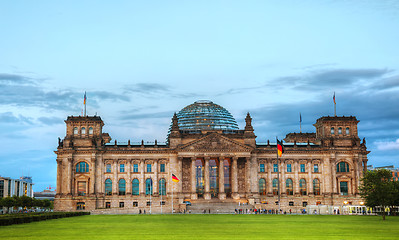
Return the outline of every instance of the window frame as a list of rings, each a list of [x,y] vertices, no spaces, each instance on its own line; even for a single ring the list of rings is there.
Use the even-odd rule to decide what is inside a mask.
[[[265,171],[265,165],[266,164],[262,163],[260,164],[259,165],[259,172],[264,173]]]
[[[287,172],[291,173],[292,171],[292,164],[288,163],[290,164],[287,164]]]
[[[302,173],[306,173],[306,165],[304,164],[300,164],[300,172]]]

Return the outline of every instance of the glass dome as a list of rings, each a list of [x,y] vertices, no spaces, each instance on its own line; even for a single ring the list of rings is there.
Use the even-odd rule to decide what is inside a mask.
[[[184,130],[239,130],[238,126],[235,120],[231,114],[224,108],[210,101],[204,100],[200,100],[202,101],[197,101],[192,104],[187,106],[177,113],[178,123],[180,129]]]

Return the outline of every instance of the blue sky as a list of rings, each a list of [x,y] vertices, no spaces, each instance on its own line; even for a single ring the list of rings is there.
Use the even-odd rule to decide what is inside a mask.
[[[284,1],[212,1],[1,1],[0,6],[0,92],[0,175],[17,178],[23,175],[32,175],[36,192],[50,185],[55,186],[57,138],[65,135],[64,121],[68,115],[81,115],[84,90],[88,96],[87,110],[89,115],[99,114],[105,122],[104,131],[109,133],[115,141],[133,141],[164,141],[173,113],[199,99],[208,99],[228,109],[243,128],[246,112],[251,113],[258,142],[264,142],[277,136],[283,138],[288,132],[299,132],[299,111],[303,119],[302,128],[303,132],[314,132],[313,125],[318,117],[334,114],[332,96],[336,91],[337,115],[355,115],[359,121],[359,135],[366,138],[370,165],[398,165],[399,146],[399,1],[331,1],[324,0]]]

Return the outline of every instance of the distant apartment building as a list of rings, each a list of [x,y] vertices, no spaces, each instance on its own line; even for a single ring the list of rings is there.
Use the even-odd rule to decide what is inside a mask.
[[[393,182],[394,181],[399,181],[399,168],[395,168],[395,166],[393,165],[387,166],[373,167],[373,165],[368,165],[367,168],[371,171],[381,169],[386,169],[390,171],[391,171],[392,175]]]
[[[33,197],[33,187],[32,178],[30,177],[22,177],[19,179],[14,179],[0,176],[0,198],[16,196],[26,196]]]

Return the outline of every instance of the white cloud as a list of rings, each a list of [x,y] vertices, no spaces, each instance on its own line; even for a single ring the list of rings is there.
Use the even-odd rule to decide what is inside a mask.
[[[374,143],[377,145],[377,149],[380,150],[399,150],[399,139],[396,139],[396,141],[385,141],[384,142],[382,141]]]

